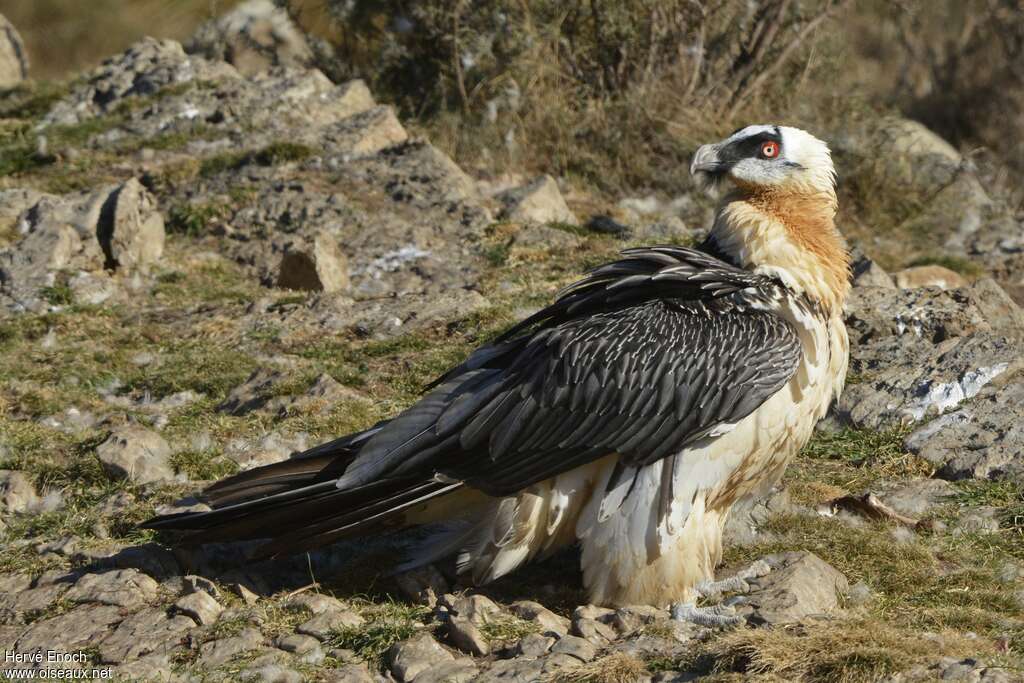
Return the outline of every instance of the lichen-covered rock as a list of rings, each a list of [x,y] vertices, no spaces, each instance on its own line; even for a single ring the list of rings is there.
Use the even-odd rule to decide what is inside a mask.
[[[12,88],[28,78],[29,60],[23,41],[15,28],[4,16],[0,14],[0,89]]]

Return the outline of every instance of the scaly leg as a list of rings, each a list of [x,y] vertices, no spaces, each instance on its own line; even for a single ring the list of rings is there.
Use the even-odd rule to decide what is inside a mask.
[[[733,598],[729,604],[721,603],[699,608],[694,602],[681,602],[672,606],[671,611],[672,618],[679,621],[687,621],[703,626],[729,626],[741,623],[744,618],[736,615],[733,605],[743,602],[742,598]],[[772,570],[764,560],[759,560],[735,575],[721,581],[708,580],[700,583],[694,589],[698,597],[709,599],[720,598],[724,592],[746,593],[751,589],[747,580],[764,576]]]

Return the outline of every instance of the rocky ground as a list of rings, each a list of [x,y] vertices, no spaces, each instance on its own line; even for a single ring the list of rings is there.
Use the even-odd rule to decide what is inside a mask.
[[[269,462],[394,413],[415,399],[420,387],[471,349],[550,299],[557,288],[629,245],[696,240],[712,204],[696,192],[673,199],[592,197],[549,178],[473,178],[379,103],[361,82],[334,83],[308,65],[311,47],[263,2],[263,9],[204,27],[189,46],[147,39],[66,85],[24,84],[0,98],[0,641],[6,650],[84,653],[72,663],[5,662],[7,669],[49,667],[111,670],[122,680],[510,681],[867,680],[1024,681],[1024,337],[1022,224],[953,148],[913,122],[887,119],[833,136],[844,177],[863,187],[893,186],[928,198],[901,226],[929,243],[901,247],[908,253],[943,251],[944,259],[889,274],[878,264],[899,265],[897,237],[859,231],[854,293],[846,315],[854,348],[847,392],[771,498],[731,519],[723,577],[763,559],[773,570],[728,599],[748,623],[732,630],[681,625],[653,605],[611,610],[584,603],[574,553],[565,553],[484,588],[466,588],[436,568],[396,577],[379,573],[405,539],[383,539],[271,563],[245,562],[246,546],[179,549],[134,525],[154,513],[196,504],[188,497],[219,476]],[[11,29],[0,17],[0,60],[18,56]],[[893,152],[882,165],[857,156],[881,138]],[[0,72],[17,82],[21,66],[3,63]]]

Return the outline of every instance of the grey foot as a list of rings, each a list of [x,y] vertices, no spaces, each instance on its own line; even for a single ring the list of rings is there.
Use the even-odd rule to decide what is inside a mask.
[[[770,566],[762,560],[758,560],[745,569],[733,576],[719,581],[704,581],[695,586],[695,590],[700,598],[714,599],[719,597],[723,594],[732,592],[739,593],[746,593],[751,590],[747,580],[767,575],[771,570]]]
[[[694,602],[688,603],[676,603],[671,608],[671,615],[674,620],[690,622],[700,626],[714,627],[721,626],[731,626],[739,624],[744,621],[743,617],[736,615],[733,607],[719,604],[705,607],[697,607]]]

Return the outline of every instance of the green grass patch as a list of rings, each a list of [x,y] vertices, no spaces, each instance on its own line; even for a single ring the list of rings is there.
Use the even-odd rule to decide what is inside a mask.
[[[340,629],[331,633],[325,643],[330,646],[349,649],[354,651],[360,659],[372,663],[379,664],[383,656],[392,645],[413,636],[423,628],[431,614],[428,607],[388,601],[376,604],[368,603],[361,606],[360,613],[366,620],[365,624]]]

